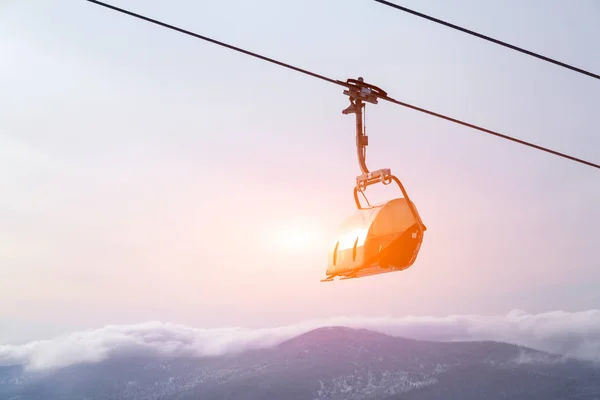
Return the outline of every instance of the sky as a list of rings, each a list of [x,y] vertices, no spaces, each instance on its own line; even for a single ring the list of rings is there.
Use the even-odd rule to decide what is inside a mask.
[[[367,107],[368,163],[371,169],[389,168],[402,180],[428,229],[416,264],[406,272],[322,284],[333,236],[342,220],[356,211],[351,192],[359,170],[356,158],[353,117],[340,113],[348,104],[342,88],[97,6],[85,1],[0,1],[0,256],[0,342],[42,339],[69,330],[160,321],[205,328],[236,326],[251,328],[274,327],[306,320],[347,316],[446,316],[452,314],[503,315],[516,308],[537,314],[557,310],[574,312],[600,308],[599,233],[600,173],[594,169],[387,103]],[[590,78],[366,0],[242,1],[221,2],[114,0],[110,3],[339,80],[361,76],[397,99],[599,163],[600,82]],[[595,1],[493,1],[457,0],[450,2],[404,0],[398,3],[594,72],[600,72],[600,5]],[[383,200],[399,196],[391,187],[377,193]]]

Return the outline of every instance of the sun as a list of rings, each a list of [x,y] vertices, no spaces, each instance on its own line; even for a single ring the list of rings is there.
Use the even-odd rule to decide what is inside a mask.
[[[318,235],[314,230],[297,227],[290,228],[281,228],[273,232],[273,241],[271,242],[273,246],[281,251],[297,251],[308,250],[317,246],[318,246]]]
[[[313,231],[298,229],[291,229],[281,230],[277,235],[276,241],[277,243],[277,247],[287,250],[305,250],[314,246],[315,244],[315,236]]]
[[[258,231],[255,239],[260,242],[260,246],[266,251],[278,253],[287,256],[294,254],[314,254],[314,252],[322,252],[324,248],[329,247],[329,241],[327,227],[321,221],[314,221],[309,218],[289,218],[286,220],[283,219],[271,222],[260,227],[260,235]]]

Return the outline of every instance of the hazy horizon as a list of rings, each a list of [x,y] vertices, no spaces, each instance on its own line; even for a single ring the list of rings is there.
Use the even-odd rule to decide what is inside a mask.
[[[343,327],[369,330],[393,336],[411,339],[448,342],[465,341],[494,341],[517,345],[566,357],[587,361],[600,362],[600,310],[571,313],[559,311],[537,314],[528,313],[522,310],[514,310],[502,316],[453,315],[442,318],[409,316],[403,317],[342,317],[312,320],[285,326],[251,329],[240,327],[227,327],[207,329],[157,321],[128,325],[113,325],[60,335],[48,340],[39,340],[17,345],[0,345],[0,365],[23,365],[30,370],[41,370],[65,367],[85,363],[95,363],[122,355],[160,355],[170,357],[195,357],[218,356],[271,347],[302,334],[323,327]]]

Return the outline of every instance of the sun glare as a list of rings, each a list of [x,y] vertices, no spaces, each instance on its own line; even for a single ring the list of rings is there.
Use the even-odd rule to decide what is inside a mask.
[[[314,235],[311,235],[311,232],[304,230],[288,230],[286,231],[282,231],[278,241],[280,246],[281,247],[290,250],[301,250],[306,249],[314,245]]]
[[[327,226],[323,227],[319,222],[291,220],[279,222],[270,226],[265,226],[263,232],[259,237],[263,238],[260,243],[271,251],[280,252],[284,254],[297,253],[302,254],[306,252],[311,252],[316,251],[320,252],[329,247],[330,238],[328,236]]]

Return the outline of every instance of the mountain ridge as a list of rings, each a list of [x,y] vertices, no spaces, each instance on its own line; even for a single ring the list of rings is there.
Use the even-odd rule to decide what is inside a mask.
[[[598,399],[591,392],[600,392],[600,366],[516,345],[492,341],[452,342],[423,341],[398,337],[365,329],[331,326],[311,330],[271,347],[222,356],[200,357],[193,356],[121,355],[102,361],[40,372],[25,371],[22,366],[0,367],[0,399],[28,400],[42,398],[50,400],[90,399],[140,400],[144,399],[179,400],[212,399],[249,400],[253,399],[372,400],[413,400],[445,398],[478,399],[524,398],[565,399],[577,394],[578,399]]]

